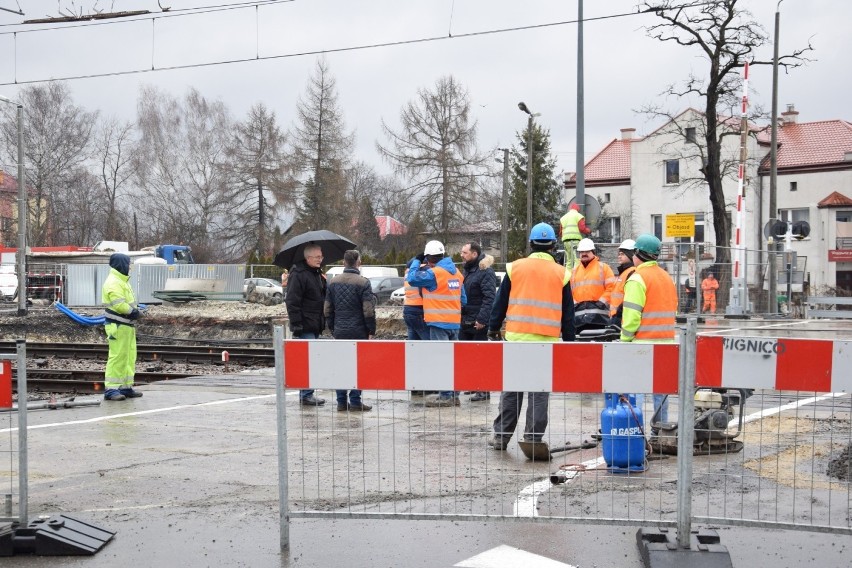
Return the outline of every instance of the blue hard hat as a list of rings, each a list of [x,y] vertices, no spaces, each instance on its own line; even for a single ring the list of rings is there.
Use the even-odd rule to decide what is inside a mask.
[[[556,240],[556,235],[554,229],[550,224],[542,222],[535,225],[532,229],[529,238],[530,241],[538,244],[545,244],[554,243]]]

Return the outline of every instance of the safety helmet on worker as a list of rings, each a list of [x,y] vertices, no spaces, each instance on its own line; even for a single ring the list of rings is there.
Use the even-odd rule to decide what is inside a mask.
[[[580,208],[578,204],[576,203],[572,203],[569,209],[576,211],[580,211]]]
[[[543,245],[555,244],[556,240],[556,234],[553,228],[549,223],[542,222],[535,225],[531,230],[529,237],[529,241],[534,244]]]
[[[424,255],[430,256],[435,255],[439,255],[443,256],[445,253],[445,248],[442,242],[435,240],[433,240],[426,243],[424,250]]]
[[[584,238],[580,240],[577,246],[577,252],[587,252],[595,250],[595,245],[593,241],[589,238]]]
[[[621,251],[626,251],[632,254],[636,246],[636,242],[632,239],[626,239],[619,245],[618,249]]]
[[[660,253],[661,247],[661,241],[655,236],[651,234],[643,234],[636,238],[635,246],[636,254],[643,260],[656,260]]]

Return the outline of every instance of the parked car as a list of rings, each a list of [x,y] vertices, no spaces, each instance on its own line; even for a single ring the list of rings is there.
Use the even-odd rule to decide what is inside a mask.
[[[253,286],[255,292],[272,298],[279,302],[283,301],[284,297],[284,290],[281,285],[272,279],[264,278],[248,278],[244,280],[243,289],[243,298],[245,299],[249,293],[249,289]]]
[[[369,278],[373,292],[376,295],[378,304],[388,303],[394,291],[404,285],[404,278],[397,276],[395,277],[373,277]]]
[[[393,291],[389,299],[389,303],[396,304],[400,305],[404,303],[405,295],[405,287],[403,286]]]

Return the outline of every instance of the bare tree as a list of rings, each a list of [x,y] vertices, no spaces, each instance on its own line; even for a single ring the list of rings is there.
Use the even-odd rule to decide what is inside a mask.
[[[106,231],[109,227],[103,214],[102,194],[99,190],[100,180],[84,167],[79,167],[65,175],[64,182],[65,190],[54,201],[54,206],[57,211],[61,211],[61,222],[56,224],[53,230],[54,241],[58,243],[88,245],[108,237]]]
[[[419,202],[421,212],[429,225],[446,239],[450,228],[470,220],[470,215],[479,196],[477,177],[482,175],[484,159],[477,150],[476,137],[477,122],[470,117],[470,101],[467,91],[451,75],[439,79],[432,90],[418,89],[417,98],[403,107],[400,114],[401,130],[395,131],[383,121],[382,126],[388,142],[385,146],[377,142],[377,148],[398,174],[410,180],[409,195]]]
[[[738,108],[741,83],[739,71],[747,60],[752,65],[771,65],[771,59],[756,59],[756,54],[768,41],[768,35],[747,10],[743,8],[741,0],[724,0],[684,5],[674,0],[663,0],[655,2],[644,2],[643,9],[655,13],[663,21],[646,29],[649,36],[664,42],[669,41],[688,48],[697,48],[708,64],[708,74],[702,77],[692,74],[681,84],[669,86],[663,94],[676,97],[697,96],[704,100],[703,116],[704,122],[701,158],[703,162],[703,177],[708,184],[717,248],[717,263],[729,263],[731,231],[723,189],[723,179],[727,173],[722,154],[723,137],[732,133],[725,125],[725,119],[735,115],[734,109]],[[813,48],[809,45],[779,58],[779,64],[787,70],[801,65],[807,61],[806,55]],[[665,114],[660,108],[651,106],[644,110],[652,113]]]
[[[336,83],[324,58],[319,58],[316,63],[314,74],[310,78],[304,95],[297,104],[297,120],[293,130],[293,145],[298,168],[306,178],[303,183],[302,199],[297,222],[301,229],[308,230],[325,228],[345,232],[351,225],[353,218],[345,203],[346,171],[355,134],[347,133],[342,113],[338,105]]]
[[[231,151],[232,165],[239,185],[233,196],[231,204],[231,214],[234,222],[230,228],[228,241],[232,244],[234,254],[246,258],[253,250],[259,258],[271,256],[273,249],[272,234],[277,223],[287,210],[295,207],[298,197],[291,167],[291,161],[286,153],[286,136],[281,130],[277,122],[275,113],[271,111],[262,103],[256,103],[250,110],[245,121],[237,124]]]
[[[228,165],[228,151],[233,125],[223,102],[206,100],[196,89],[190,89],[181,101],[152,87],[142,87],[139,97],[137,122],[140,137],[136,158],[136,172],[143,199],[137,201],[144,228],[143,234],[148,240],[186,243],[207,251],[211,259],[227,259],[229,247],[227,236],[233,221],[230,215],[230,205],[236,188],[232,170]]]
[[[97,134],[95,142],[95,157],[99,171],[101,193],[96,201],[102,204],[104,218],[103,223],[103,237],[108,240],[115,240],[128,234],[130,224],[122,214],[122,209],[119,205],[119,198],[123,197],[122,190],[133,179],[134,173],[133,152],[133,123],[121,121],[112,116],[102,124]]]
[[[68,183],[69,177],[76,176],[77,170],[89,157],[92,128],[96,121],[97,113],[87,111],[74,103],[69,89],[64,82],[52,82],[45,85],[26,87],[21,90],[19,98],[26,112],[24,139],[28,191],[29,197],[28,243],[33,246],[42,246],[54,244],[52,231],[58,209],[54,206],[56,201],[67,201],[68,193],[72,191]],[[5,152],[12,162],[17,162],[17,125],[14,107],[4,104],[4,117],[1,128]]]

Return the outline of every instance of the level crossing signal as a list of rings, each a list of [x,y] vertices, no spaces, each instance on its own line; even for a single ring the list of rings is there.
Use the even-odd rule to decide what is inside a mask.
[[[796,221],[791,224],[787,222],[775,219],[771,219],[766,224],[764,228],[764,234],[766,238],[782,239],[786,237],[788,230],[791,232],[791,236],[797,240],[801,240],[808,237],[810,233],[810,226],[808,222],[804,221]]]

